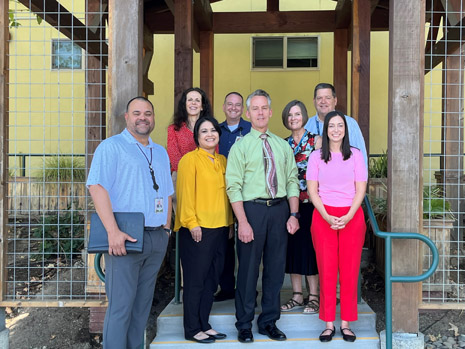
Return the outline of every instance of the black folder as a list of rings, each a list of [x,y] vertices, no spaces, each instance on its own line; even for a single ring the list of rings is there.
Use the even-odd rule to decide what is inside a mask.
[[[145,224],[144,214],[140,212],[113,212],[118,226],[121,231],[126,233],[137,240],[136,242],[132,242],[126,241],[125,246],[127,253],[142,253],[143,249],[144,223]],[[109,249],[107,232],[102,222],[97,213],[93,213],[91,216],[91,220],[89,240],[87,249],[88,253],[108,253],[108,249]]]

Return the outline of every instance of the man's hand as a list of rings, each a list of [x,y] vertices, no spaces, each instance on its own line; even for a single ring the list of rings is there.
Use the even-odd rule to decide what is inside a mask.
[[[127,254],[125,247],[125,241],[127,240],[131,242],[135,242],[138,240],[136,239],[135,239],[129,235],[119,230],[111,234],[110,232],[108,235],[109,249],[108,251],[109,255],[119,256],[123,256]]]
[[[299,223],[297,218],[293,216],[290,216],[286,224],[287,229],[289,234],[293,235],[300,227]]]
[[[190,230],[192,237],[192,239],[196,242],[200,242],[202,238],[202,231],[200,226],[196,226],[198,227],[195,227]]]
[[[255,239],[254,238],[253,230],[248,221],[245,221],[241,223],[238,223],[238,237],[240,241],[244,243],[248,243]]]

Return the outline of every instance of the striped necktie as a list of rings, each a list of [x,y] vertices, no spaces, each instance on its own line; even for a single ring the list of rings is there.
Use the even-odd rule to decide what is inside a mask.
[[[276,169],[273,152],[267,140],[268,134],[263,134],[259,136],[263,140],[262,146],[264,159],[265,171],[265,175],[267,186],[268,191],[270,195],[273,199],[276,197],[278,186],[277,180]]]

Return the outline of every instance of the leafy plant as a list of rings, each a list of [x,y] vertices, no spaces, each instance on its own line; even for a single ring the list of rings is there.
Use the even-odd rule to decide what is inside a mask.
[[[45,170],[37,173],[39,177],[43,177],[44,180],[50,182],[85,182],[86,175],[85,164],[85,160],[79,157],[65,156],[55,156],[48,158],[45,162]]]
[[[437,186],[424,186],[423,191],[423,219],[455,219],[455,217],[451,210],[450,202],[445,199],[442,189]],[[370,198],[373,211],[378,220],[384,220],[387,216],[387,199],[381,198]],[[387,191],[386,185],[383,185],[383,190]]]
[[[374,158],[370,158],[368,171],[369,177],[370,178],[387,178],[388,172],[388,163],[387,150],[385,153],[383,150],[383,154],[379,157]]]
[[[79,214],[76,210],[71,210],[71,206],[64,214],[52,214],[41,217],[40,225],[32,230],[32,236],[39,241],[39,247],[40,255],[47,259],[53,256],[58,257],[70,258],[84,248],[84,216]]]

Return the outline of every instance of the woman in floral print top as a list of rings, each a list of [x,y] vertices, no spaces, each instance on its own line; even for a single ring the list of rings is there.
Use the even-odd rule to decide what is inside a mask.
[[[309,154],[316,148],[321,148],[321,140],[318,135],[314,135],[305,130],[304,127],[308,119],[307,111],[305,106],[301,101],[293,100],[287,104],[283,111],[282,116],[283,123],[286,128],[292,131],[291,135],[287,140],[294,152],[295,159],[298,170],[298,176],[300,188],[299,219],[300,228],[294,235],[290,235],[288,239],[287,255],[286,260],[286,273],[290,274],[293,291],[293,297],[285,304],[281,305],[281,311],[285,312],[299,308],[304,308],[303,313],[310,314],[317,313],[319,309],[318,284],[318,271],[315,252],[313,246],[310,230],[312,216],[314,207],[310,201],[307,190],[306,175]],[[309,286],[309,294],[308,298],[304,298],[302,291],[302,275],[306,276]]]

